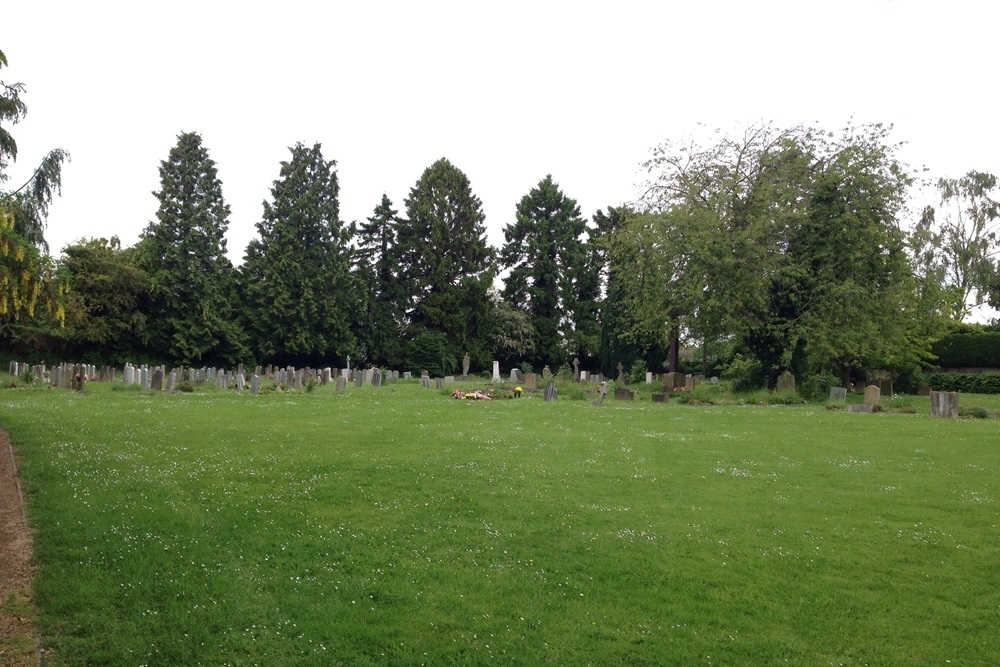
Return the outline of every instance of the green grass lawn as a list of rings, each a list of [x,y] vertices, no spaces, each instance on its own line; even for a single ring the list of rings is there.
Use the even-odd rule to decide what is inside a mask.
[[[171,395],[115,390],[93,383],[83,395],[61,390],[0,390],[0,424],[16,443],[35,536],[36,594],[44,645],[58,665],[947,665],[1000,665],[1000,419],[931,420],[925,399],[910,400],[919,413],[854,414],[815,406],[701,406],[608,400],[600,409],[582,400],[527,398],[486,402],[457,401],[413,383],[373,388],[251,395],[214,391]],[[963,404],[998,408],[995,397],[962,397]]]

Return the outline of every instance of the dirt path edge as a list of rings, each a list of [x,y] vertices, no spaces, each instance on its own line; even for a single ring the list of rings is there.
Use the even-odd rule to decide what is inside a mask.
[[[15,453],[7,433],[0,428],[0,667],[36,667],[41,664],[40,640],[35,621],[32,580],[32,539],[17,470]]]

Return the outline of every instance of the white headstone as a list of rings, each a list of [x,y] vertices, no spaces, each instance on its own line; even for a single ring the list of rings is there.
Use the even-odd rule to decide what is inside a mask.
[[[500,382],[501,380],[499,368],[499,361],[493,361],[493,365],[492,382]]]

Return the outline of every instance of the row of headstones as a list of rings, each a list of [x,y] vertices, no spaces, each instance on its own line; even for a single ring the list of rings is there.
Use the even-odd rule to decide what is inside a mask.
[[[930,416],[935,417],[957,417],[959,413],[958,392],[942,392],[930,391]],[[864,403],[848,405],[848,412],[873,412],[876,406],[880,405],[881,395],[881,387],[874,385],[868,385],[864,391]],[[830,389],[829,401],[834,402],[846,402],[847,389],[843,387],[834,387]]]

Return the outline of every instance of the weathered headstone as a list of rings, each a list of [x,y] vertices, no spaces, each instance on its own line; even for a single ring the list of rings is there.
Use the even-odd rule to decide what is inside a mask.
[[[554,383],[549,383],[546,387],[544,393],[544,399],[547,403],[555,400],[557,392],[556,387]]]
[[[445,376],[443,380],[444,385],[445,384],[454,384],[455,382],[455,377],[453,376]]]
[[[710,383],[713,385],[718,385],[719,381],[719,377],[717,376],[712,376],[710,379]]]
[[[685,386],[685,380],[684,375],[678,372],[668,372],[663,375],[662,384],[663,388],[668,391],[681,388]]]
[[[430,388],[430,379],[428,371],[422,371],[420,381],[422,387]]]
[[[514,370],[515,381],[519,384],[523,384],[524,380],[524,375],[520,368]]]
[[[573,368],[574,369],[573,374],[573,379],[578,382],[580,379],[580,369],[579,371],[580,362],[578,358],[574,358],[572,362]]]
[[[346,386],[347,381],[345,377],[341,376],[336,379],[336,393],[341,394],[345,392]]]
[[[852,404],[848,406],[848,412],[865,413],[869,413],[873,412],[873,406],[866,404]]]
[[[324,386],[330,383],[331,377],[331,368],[327,367],[322,370],[321,376],[321,384]]]
[[[364,370],[363,377],[363,384],[371,385],[373,382],[374,369],[369,368]]]
[[[495,360],[493,361],[492,376],[491,382],[500,382],[501,380],[499,366],[499,362]]]
[[[435,388],[439,390],[444,388],[444,379],[440,377],[435,377],[434,380],[435,384]]]
[[[875,385],[870,385],[865,388],[864,399],[864,404],[873,407],[880,405],[881,389]]]
[[[363,382],[364,374],[359,372],[355,371],[355,387],[359,388],[363,386]]]
[[[626,382],[624,374],[624,369],[623,364],[619,361],[616,367],[617,369],[617,373],[616,382],[620,383],[624,383]]]
[[[380,369],[375,369],[372,376],[372,386],[375,388],[380,388],[382,384],[383,375]]]
[[[847,396],[847,389],[843,387],[830,387],[829,402],[834,402],[845,401]]]
[[[786,370],[781,373],[777,379],[776,387],[776,391],[795,391],[795,379],[793,374],[788,370]]]
[[[509,381],[512,382],[517,382],[517,370],[516,368],[512,368],[509,375]]]
[[[615,388],[615,400],[628,400],[630,401],[634,399],[634,392],[628,388],[620,387]]]
[[[236,386],[237,390],[241,392],[245,389],[246,385],[246,381],[245,374],[239,372],[236,376]]]
[[[646,372],[645,377],[645,382],[647,385],[652,384],[653,378],[653,373],[651,372]]]
[[[690,391],[694,391],[695,385],[695,378],[690,374],[685,375],[685,389],[690,392]]]
[[[160,368],[156,368],[153,372],[151,383],[151,389],[158,391],[162,391],[163,379],[163,370]]]
[[[261,375],[255,374],[251,377],[251,394],[254,395],[258,394],[259,390],[260,376]]]
[[[525,375],[524,388],[528,390],[537,390],[537,375],[534,373],[529,373]]]
[[[957,417],[959,412],[958,392],[944,392],[930,391],[930,415],[933,417]]]
[[[667,394],[662,392],[655,392],[651,394],[651,401],[657,403],[663,403],[667,402]]]
[[[403,379],[408,380],[412,378],[412,373],[409,371],[405,371],[403,374]]]
[[[550,378],[552,374],[550,369],[548,365],[543,366],[542,374],[542,378],[546,380]]]
[[[580,376],[579,381],[582,382],[587,382],[588,380],[588,372],[586,371],[580,371]]]
[[[607,382],[602,382],[597,389],[598,395],[598,399],[592,403],[593,406],[601,406],[607,393]]]
[[[178,375],[176,371],[172,371],[168,377],[167,390],[168,392],[172,392],[176,390],[177,379]]]

